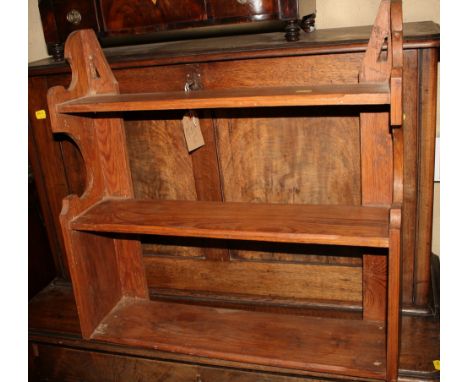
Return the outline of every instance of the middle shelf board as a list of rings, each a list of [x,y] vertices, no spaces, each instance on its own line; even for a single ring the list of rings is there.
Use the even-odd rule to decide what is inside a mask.
[[[387,248],[389,244],[389,209],[384,207],[374,207],[327,205],[276,204],[228,202],[188,201],[163,201],[124,199],[109,199],[101,201],[71,222],[71,228],[75,230],[98,232],[118,233],[148,234],[169,236],[277,242],[289,243],[322,244],[375,247]]]
[[[62,113],[118,112],[131,111],[202,109],[221,108],[273,107],[290,106],[364,105],[385,105],[390,103],[390,92],[388,83],[367,84],[362,83],[358,84],[318,85],[316,86],[226,89],[198,90],[189,92],[179,91],[152,93],[118,94],[88,96],[76,99],[57,105],[57,112]]]

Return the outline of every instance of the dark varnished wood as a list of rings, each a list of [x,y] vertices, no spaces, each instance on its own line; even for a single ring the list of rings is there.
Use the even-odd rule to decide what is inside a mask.
[[[231,17],[239,17],[247,15],[255,17],[256,16],[259,20],[262,18],[269,17],[266,15],[278,14],[282,2],[290,6],[295,1],[277,2],[269,0],[265,1],[261,0],[249,0],[245,1],[229,0],[210,0],[211,15],[216,18]]]
[[[43,216],[47,228],[47,236],[50,245],[57,274],[66,278],[68,274],[68,263],[65,254],[62,235],[56,235],[60,230],[60,224],[59,219],[61,204],[55,201],[61,200],[70,193],[66,180],[64,164],[61,158],[60,147],[53,142],[51,129],[50,119],[36,120],[34,113],[38,110],[44,110],[48,113],[47,103],[45,97],[48,86],[46,78],[33,78],[28,85],[29,96],[28,125],[28,151],[32,169],[34,174]],[[42,97],[38,95],[42,92]]]
[[[417,204],[417,191],[418,163],[417,159],[418,133],[418,80],[419,75],[418,70],[418,54],[417,50],[406,51],[404,56],[403,97],[405,100],[403,107],[405,118],[403,122],[404,148],[404,156],[405,160],[404,164],[403,183],[404,184],[403,195],[402,228],[402,269],[403,273],[402,286],[403,293],[402,300],[404,304],[413,304],[413,285],[416,239],[416,219],[418,207]]]
[[[62,333],[69,336],[81,337],[80,327],[77,310],[72,288],[70,284],[58,284],[52,283],[30,301],[28,312],[28,326],[30,331],[40,331]]]
[[[423,253],[431,253],[433,198],[434,161],[435,149],[436,121],[437,67],[438,53],[430,50],[425,50],[420,52],[419,59],[429,64],[432,69],[422,75],[420,79],[421,83],[421,96],[424,102],[421,105],[422,118],[420,122],[419,131],[419,141],[428,149],[419,151],[419,160],[421,164],[421,174],[418,186],[418,198],[420,209],[417,224],[417,234],[419,245],[416,250],[415,275],[414,285],[415,293],[415,302],[419,305],[423,305],[428,303],[430,283],[430,256],[421,256]]]
[[[181,353],[275,366],[368,377],[381,377],[385,369],[383,346],[385,335],[384,327],[379,323],[368,321],[326,319],[265,313],[251,313],[243,311],[139,300],[123,299],[94,332],[92,338],[118,343],[140,346]],[[355,358],[355,352],[359,352],[361,357]],[[220,334],[223,340],[219,342]]]
[[[231,203],[172,201],[105,200],[72,221],[70,227],[75,230],[87,231],[150,234],[174,236],[199,237],[228,239],[319,244],[328,244],[388,247],[388,208],[366,208],[355,206],[327,206],[301,205]]]
[[[174,363],[155,359],[142,358],[76,349],[62,348],[46,344],[40,344],[37,348],[37,352],[34,358],[36,373],[40,376],[48,376],[49,381],[77,380],[91,382],[124,382],[133,381],[150,382],[154,381],[175,382],[206,382],[225,381],[248,382],[329,382],[329,379],[292,377],[275,373],[271,373],[238,370],[224,367],[213,367],[183,362]]]
[[[93,0],[69,0],[65,1],[41,0],[38,3],[45,40],[47,47],[48,53],[53,56],[55,60],[63,61],[63,44],[66,38],[72,31],[83,28],[92,28],[98,31],[98,19],[95,5]],[[73,10],[79,13],[79,22],[70,22],[67,18],[68,14]]]
[[[41,212],[34,179],[29,173],[28,180],[28,242],[29,246],[28,257],[28,300],[30,299],[46,286],[56,275],[53,259],[50,248],[45,229],[44,222]]]
[[[248,0],[244,1],[230,0],[179,0],[177,6],[170,0],[139,1],[131,0],[79,0],[63,1],[41,0],[39,6],[44,34],[49,53],[54,54],[56,60],[63,60],[63,44],[70,33],[78,29],[91,28],[99,35],[103,45],[120,45],[156,41],[163,41],[208,36],[245,33],[258,33],[262,31],[283,30],[284,20],[299,19],[297,0]]]
[[[134,1],[129,2],[124,0],[102,0],[97,2],[101,9],[103,20],[103,28],[106,34],[133,34],[152,31],[150,30],[164,30],[171,24],[187,22],[194,22],[206,20],[207,16],[206,3],[202,0],[184,0],[176,6],[169,0],[158,0],[155,4],[151,1],[140,2]]]
[[[299,55],[359,52],[365,51],[371,28],[370,26],[339,28],[319,30],[309,34],[303,34],[301,40],[293,44],[285,43],[283,33],[274,33],[192,40],[109,48],[105,49],[106,56],[113,69],[127,67],[171,64],[179,63],[223,61],[242,58],[281,57],[287,57]],[[420,22],[418,23],[405,23],[404,49],[416,48],[433,48],[439,46],[439,26],[431,22]],[[29,75],[39,75],[57,73],[70,72],[70,67],[63,62],[58,64],[51,59],[44,59],[30,64]]]

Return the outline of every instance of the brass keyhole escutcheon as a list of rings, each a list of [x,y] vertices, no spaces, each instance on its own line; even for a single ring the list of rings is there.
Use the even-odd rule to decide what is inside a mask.
[[[78,10],[74,9],[73,9],[69,11],[66,16],[68,22],[69,22],[74,25],[79,25],[81,22],[82,18],[81,14]]]

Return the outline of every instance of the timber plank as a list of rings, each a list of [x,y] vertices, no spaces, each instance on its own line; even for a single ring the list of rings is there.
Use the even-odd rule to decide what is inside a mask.
[[[385,327],[377,322],[300,316],[215,308],[128,298],[123,298],[113,311],[104,319],[93,334],[94,339],[179,353],[273,366],[372,378],[384,376],[385,371]]]
[[[240,240],[360,246],[388,247],[388,208],[382,207],[341,206],[337,205],[307,205],[248,203],[228,203],[201,201],[156,201],[125,199],[101,201],[71,222],[71,228],[75,230],[99,232],[147,234],[170,236],[197,237]]]
[[[388,83],[345,84],[289,87],[271,87],[248,89],[224,89],[204,90],[188,92],[179,91],[173,92],[122,94],[115,94],[88,96],[65,102],[57,105],[57,112],[63,113],[111,112],[164,110],[257,107],[304,106],[347,105],[380,105],[389,104],[390,98]]]

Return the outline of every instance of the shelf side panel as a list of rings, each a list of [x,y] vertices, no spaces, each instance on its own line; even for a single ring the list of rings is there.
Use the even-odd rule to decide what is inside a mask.
[[[122,120],[117,118],[96,118],[92,119],[75,115],[64,115],[57,112],[57,105],[72,99],[99,94],[118,94],[118,85],[106,60],[93,31],[89,30],[81,30],[70,35],[65,48],[65,56],[72,68],[72,80],[68,89],[59,86],[51,88],[48,93],[48,100],[52,131],[69,135],[81,152],[86,168],[86,187],[82,195],[69,195],[64,200],[60,218],[67,256],[70,266],[70,273],[73,285],[82,334],[86,339],[90,336],[100,322],[124,296],[147,298],[148,294],[141,254],[140,244],[134,240],[127,241],[125,237],[117,238],[104,235],[71,231],[70,222],[104,197],[132,198],[133,193],[125,142],[125,138]],[[127,277],[129,273],[137,276]]]
[[[90,233],[72,231],[65,228],[63,230],[66,248],[70,266],[70,270],[80,323],[81,332],[84,338],[88,338],[106,315],[110,312],[122,297],[122,288],[115,254],[114,239]]]

